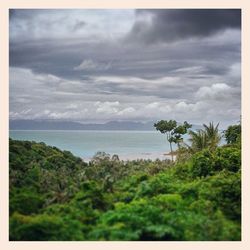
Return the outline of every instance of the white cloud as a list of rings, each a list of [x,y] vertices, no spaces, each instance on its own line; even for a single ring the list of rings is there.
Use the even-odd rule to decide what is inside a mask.
[[[84,70],[89,71],[93,70],[98,71],[105,71],[111,68],[111,63],[103,63],[95,62],[91,59],[85,59],[87,60],[83,60],[78,66],[74,67],[74,70],[79,71]]]
[[[86,122],[105,122],[113,120],[118,120],[153,121],[161,119],[175,119],[179,121],[186,120],[190,122],[202,123],[208,121],[239,120],[240,112],[240,99],[233,95],[240,89],[231,87],[226,84],[216,84],[200,87],[196,93],[191,92],[192,98],[186,98],[186,93],[185,85],[180,89],[178,80],[176,83],[177,87],[173,84],[165,88],[160,84],[164,81],[160,78],[149,80],[141,79],[141,84],[134,83],[130,83],[139,94],[133,94],[124,92],[108,95],[96,92],[96,82],[92,79],[91,86],[91,92],[87,92],[89,84],[89,80],[85,81],[74,81],[48,75],[44,74],[38,74],[30,70],[14,68],[10,68],[10,118],[15,119],[51,119],[72,120]],[[161,93],[166,92],[175,94],[180,90],[180,98],[163,98],[150,94],[156,89]],[[129,78],[116,77],[120,81],[122,85],[126,85]],[[149,95],[141,95],[145,85],[148,89]],[[103,81],[97,86],[101,89],[107,87]],[[55,84],[47,84],[49,79],[55,79]],[[140,80],[140,78],[135,77],[134,79]],[[15,88],[12,87],[15,82]]]
[[[78,108],[78,104],[73,103],[69,104],[66,108],[69,109],[77,109]]]
[[[118,113],[118,115],[122,116],[126,115],[125,116],[133,113],[137,111],[132,107],[127,107],[129,108],[126,108],[122,110],[121,109]]]
[[[61,81],[62,80],[58,77],[54,75],[49,74],[45,75],[47,74],[39,74],[35,75],[34,79],[35,77],[35,79],[48,84],[59,84]]]
[[[178,76],[172,77],[164,76],[166,77],[160,77],[152,79],[146,79],[139,77],[118,76],[99,76],[97,77],[93,77],[93,78],[96,82],[103,83],[108,83],[106,82],[113,83],[124,84],[124,87],[129,86],[133,86],[137,85],[141,86],[154,88],[154,86],[156,87],[160,85],[171,86],[175,85],[179,79],[179,77]]]
[[[176,73],[187,74],[185,73],[199,74],[203,73],[204,69],[204,67],[202,66],[193,66],[191,67],[187,67],[179,68],[175,70],[172,71]]]
[[[21,115],[25,115],[29,114],[32,110],[32,108],[31,108],[24,110],[20,112]]]
[[[230,66],[229,75],[230,79],[233,81],[233,85],[241,85],[241,63],[235,63]]]
[[[206,86],[204,87],[199,88],[195,95],[197,99],[211,99],[224,100],[225,98],[229,98],[232,93],[232,88],[226,84],[224,83],[218,83],[214,84],[209,87]]]
[[[108,102],[97,102],[96,104],[97,108],[96,111],[97,113],[108,114],[114,114],[118,113],[119,109],[117,108],[121,105],[120,104],[118,101],[114,102],[110,102],[106,101]]]
[[[157,114],[168,114],[172,109],[169,105],[163,102],[153,102],[148,104],[144,107],[144,111],[142,112],[146,113],[150,113],[152,116],[155,112],[155,114],[159,113]]]
[[[44,38],[56,39],[60,38],[69,39],[70,37],[77,38],[84,38],[85,41],[94,41],[101,39],[112,39],[121,37],[131,29],[135,17],[134,10],[130,9],[112,10],[85,9],[59,10],[16,10],[16,13],[11,20],[10,25],[10,36],[11,40],[17,39],[20,40],[32,40]],[[109,21],[113,19],[116,22]]]
[[[187,104],[186,102],[182,101],[180,102],[178,102],[175,106],[175,110],[178,112],[192,112],[194,110],[195,104]]]
[[[150,103],[146,106],[149,108],[157,108],[161,105],[160,104],[159,102],[152,102],[154,103]]]

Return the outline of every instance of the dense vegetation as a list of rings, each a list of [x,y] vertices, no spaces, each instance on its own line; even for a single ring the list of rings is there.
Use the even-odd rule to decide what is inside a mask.
[[[97,153],[90,163],[85,163],[79,158],[73,156],[70,152],[47,146],[43,143],[38,143],[26,141],[9,140],[10,176],[10,240],[147,240],[241,240],[241,154],[240,139],[240,130],[232,129],[228,132],[228,144],[220,147],[210,144],[216,139],[209,139],[205,147],[197,148],[199,134],[204,137],[203,131],[191,136],[192,145],[188,147],[180,147],[176,161],[159,161],[141,160],[125,162],[119,160],[118,156],[113,156],[103,153]],[[237,134],[237,130],[239,135],[230,137],[230,133]]]

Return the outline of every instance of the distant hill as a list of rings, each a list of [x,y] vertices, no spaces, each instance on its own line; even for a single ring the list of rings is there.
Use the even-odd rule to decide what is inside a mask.
[[[141,122],[125,121],[112,121],[102,124],[98,124],[92,123],[84,124],[77,122],[66,121],[44,120],[10,120],[9,126],[10,130],[133,130],[150,131],[155,130],[154,126],[154,121],[147,122],[145,123]],[[203,127],[198,125],[193,125],[192,129],[197,130]]]
[[[94,124],[88,123],[90,124],[84,124],[77,122],[64,121],[46,120],[10,120],[10,122],[9,126],[10,130],[141,130],[145,131],[150,130],[154,130],[153,126],[154,122],[147,122],[147,123],[127,121],[127,122],[112,121],[102,124]]]

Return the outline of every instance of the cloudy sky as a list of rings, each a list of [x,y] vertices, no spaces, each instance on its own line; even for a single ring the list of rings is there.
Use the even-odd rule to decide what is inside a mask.
[[[185,9],[136,10],[132,9],[116,10],[19,10],[10,10],[10,119],[52,119],[76,121],[87,123],[92,122],[101,123],[113,120],[138,121],[153,121],[161,119],[174,119],[199,124],[210,121],[219,122],[223,125],[237,122],[240,118],[241,108],[241,15],[240,10],[210,9]]]

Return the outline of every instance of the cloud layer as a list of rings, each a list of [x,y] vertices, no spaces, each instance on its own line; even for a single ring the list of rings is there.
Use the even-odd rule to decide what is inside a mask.
[[[137,39],[143,42],[149,43],[158,42],[171,42],[188,38],[203,38],[225,30],[230,28],[233,29],[240,29],[241,25],[241,10],[237,9],[176,9],[171,9],[167,10],[161,9],[156,9],[152,10],[148,9],[146,10],[137,10],[137,18],[129,36],[131,40]]]
[[[160,119],[174,119],[200,123],[210,121],[220,121],[223,125],[239,120],[240,115],[241,91],[241,23],[240,10],[194,10],[189,10],[32,10],[11,10],[10,14],[10,119],[53,119],[70,120],[84,122],[104,122],[112,120],[129,120],[144,121]]]

